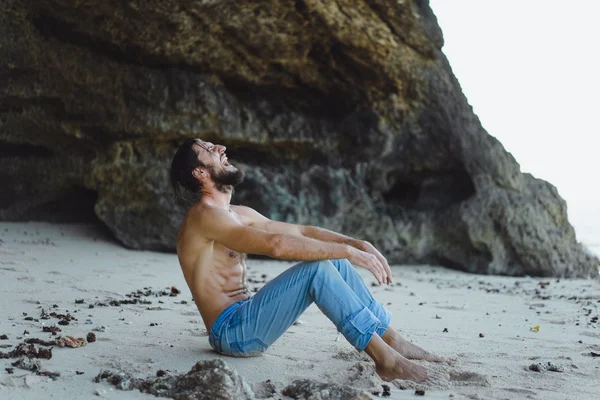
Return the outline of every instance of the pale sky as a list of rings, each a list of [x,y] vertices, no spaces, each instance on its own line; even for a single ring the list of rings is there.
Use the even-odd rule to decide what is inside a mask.
[[[487,131],[501,141],[520,163],[522,170],[553,183],[568,203],[570,219],[575,228],[579,240],[593,247],[600,246],[599,230],[600,218],[596,204],[600,204],[600,180],[597,176],[600,130],[597,116],[600,106],[600,43],[600,25],[597,21],[600,14],[600,0],[573,0],[568,2],[555,0],[430,0],[430,4],[444,33],[445,45],[443,49],[469,101]]]

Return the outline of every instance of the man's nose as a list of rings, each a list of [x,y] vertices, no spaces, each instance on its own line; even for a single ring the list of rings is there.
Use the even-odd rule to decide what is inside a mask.
[[[218,145],[218,147],[217,152],[218,150],[219,154],[221,154],[225,153],[226,149],[226,147],[221,145]]]

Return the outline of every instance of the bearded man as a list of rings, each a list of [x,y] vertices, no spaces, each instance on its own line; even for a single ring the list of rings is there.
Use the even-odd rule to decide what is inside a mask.
[[[177,237],[177,252],[182,270],[208,332],[210,345],[221,354],[242,357],[261,354],[290,327],[313,301],[358,351],[364,351],[374,360],[377,374],[384,380],[404,379],[419,382],[435,380],[434,372],[408,360],[418,359],[436,362],[446,361],[406,341],[390,326],[391,314],[375,299],[354,267],[364,268],[371,272],[380,284],[392,284],[392,275],[387,260],[370,243],[317,227],[292,224],[270,220],[251,208],[230,203],[234,187],[243,181],[244,172],[227,162],[226,147],[197,139],[184,142],[174,156],[170,172],[173,189],[179,198],[191,200],[193,204],[186,214]],[[249,253],[284,260],[293,260],[301,262],[282,273],[253,295],[247,288],[245,255]]]

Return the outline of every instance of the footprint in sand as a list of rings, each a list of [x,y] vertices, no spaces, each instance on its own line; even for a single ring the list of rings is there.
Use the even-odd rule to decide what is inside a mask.
[[[332,355],[333,358],[348,361],[371,361],[369,357],[364,353],[360,353],[354,350],[350,350],[348,351],[342,350]]]
[[[185,312],[181,312],[181,315],[186,316],[198,316],[199,313],[196,311],[183,311]]]
[[[326,378],[330,383],[341,384],[369,390],[381,389],[381,384],[385,383],[381,379],[376,373],[372,365],[367,362],[359,362],[354,364],[348,369],[345,371],[338,371],[330,373],[325,373]]]
[[[490,384],[486,376],[477,373],[471,372],[458,371],[450,372],[450,377],[449,381],[456,386],[489,386]]]
[[[502,390],[510,392],[514,394],[518,394],[532,396],[536,396],[538,393],[531,390],[518,388],[503,388]]]
[[[402,380],[394,380],[393,384],[397,387],[403,390],[410,389],[425,389],[429,388],[448,389],[450,385],[454,387],[469,386],[491,386],[486,376],[477,373],[465,371],[450,370],[447,368],[436,366],[435,368],[431,368],[433,375],[439,377],[439,378],[430,383],[420,384],[414,382]]]

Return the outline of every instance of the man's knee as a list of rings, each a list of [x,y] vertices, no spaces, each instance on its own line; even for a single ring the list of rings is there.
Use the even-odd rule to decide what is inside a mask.
[[[352,269],[354,268],[350,262],[346,259],[339,259],[335,260],[332,260],[332,263],[338,271],[342,272],[343,270]]]
[[[307,262],[303,264],[303,268],[307,268],[311,270],[315,275],[325,275],[333,273],[338,273],[338,270],[331,261],[327,260],[317,261]]]

